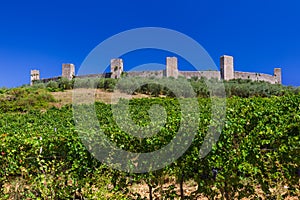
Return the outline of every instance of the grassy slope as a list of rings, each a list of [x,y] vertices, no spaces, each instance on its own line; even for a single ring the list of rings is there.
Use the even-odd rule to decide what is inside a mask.
[[[49,93],[42,89],[13,89],[13,90],[0,93],[0,101],[2,109],[5,108],[9,111],[20,112],[25,112],[33,108],[38,109],[46,109],[52,106],[60,107],[64,105],[72,103],[72,90],[67,90],[63,92],[55,92]],[[95,100],[100,101],[106,103],[110,103],[113,96],[120,97],[128,99],[132,96],[123,93],[117,92],[112,93],[103,91],[104,90],[96,89]],[[138,186],[136,184],[132,189],[135,190],[139,190],[140,193],[145,194],[141,196],[148,196],[147,190],[147,186],[144,184]],[[94,91],[89,91],[85,89],[77,90],[78,94],[82,94],[83,97],[88,94],[89,95],[93,94]],[[139,95],[133,95],[132,98],[145,98],[143,97],[149,98],[148,95],[137,94]],[[191,188],[195,189],[193,185]]]
[[[67,104],[72,104],[72,96],[75,91],[76,93],[77,94],[82,95],[83,98],[87,98],[89,97],[87,96],[93,95],[96,101],[107,103],[115,103],[117,99],[115,98],[122,98],[126,99],[135,98],[150,98],[150,96],[148,95],[143,94],[129,95],[118,91],[112,92],[108,92],[101,89],[91,90],[93,89],[77,89],[75,90],[66,90],[62,92],[52,92],[51,94],[53,95],[57,102],[53,102],[55,103],[51,104],[57,107],[60,107]],[[88,103],[88,98],[87,100]]]

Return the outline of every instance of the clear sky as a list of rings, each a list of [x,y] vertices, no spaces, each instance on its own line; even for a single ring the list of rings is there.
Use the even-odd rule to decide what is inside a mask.
[[[235,57],[235,70],[273,74],[273,67],[281,67],[283,71],[283,84],[300,86],[300,0],[254,0],[250,1],[238,0],[217,1],[187,0],[132,0],[58,1],[8,0],[0,2],[0,87],[13,87],[29,83],[30,69],[40,69],[42,78],[61,75],[61,63],[74,63],[77,67],[80,66],[87,54],[102,41],[115,34],[129,29],[141,27],[162,27],[172,29],[184,33],[199,42],[208,52],[219,67],[219,57],[224,54],[231,55]],[[163,59],[156,62],[165,62]]]

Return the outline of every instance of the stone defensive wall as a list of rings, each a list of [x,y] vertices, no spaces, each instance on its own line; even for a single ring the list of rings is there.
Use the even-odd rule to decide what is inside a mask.
[[[40,79],[40,70],[31,70],[30,79],[31,86],[35,81],[39,80],[45,83],[51,81],[56,81],[62,77],[71,80],[74,78],[121,78],[122,76],[135,77],[158,77],[156,78],[169,77],[177,78],[181,76],[189,79],[193,77],[197,77],[199,78],[204,77],[208,79],[214,78],[220,80],[245,79],[249,79],[255,81],[263,81],[268,82],[274,84],[282,84],[282,73],[281,68],[274,68],[274,72],[273,75],[256,72],[242,72],[234,70],[234,65],[233,56],[224,55],[220,57],[220,71],[215,70],[203,71],[178,71],[178,61],[176,57],[166,57],[166,70],[146,71],[133,71],[125,72],[123,65],[123,60],[119,58],[111,59],[110,69],[110,73],[94,74],[90,74],[78,76],[75,76],[75,66],[72,64],[62,64],[62,75],[52,78]]]
[[[111,73],[103,73],[101,74],[92,74],[84,75],[76,76],[73,78],[111,78]]]
[[[60,79],[62,77],[51,77],[53,78],[48,78],[40,79],[41,82],[46,83],[52,81],[56,81]]]
[[[197,77],[200,78],[204,77],[208,79],[214,78],[220,80],[221,78],[220,72],[216,70],[217,71],[179,71],[179,76],[181,76],[185,77],[189,79],[193,77]]]
[[[262,81],[269,82],[275,84],[276,82],[276,80],[273,75],[266,74],[260,73],[243,72],[236,71],[235,73],[234,71],[234,75],[235,79],[249,79],[257,81]]]
[[[130,71],[126,73],[126,76],[131,77],[142,77],[146,78],[155,77],[160,78],[164,77],[164,70],[158,70],[156,71]]]

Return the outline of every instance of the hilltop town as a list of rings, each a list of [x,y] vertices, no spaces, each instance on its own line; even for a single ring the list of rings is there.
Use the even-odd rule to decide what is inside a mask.
[[[146,71],[132,71],[126,72],[126,76],[133,77],[172,77],[177,78],[181,76],[189,79],[193,77],[197,77],[199,78],[204,77],[208,79],[215,78],[219,80],[245,79],[249,79],[253,81],[263,81],[268,82],[274,84],[282,84],[282,72],[281,68],[274,68],[274,72],[273,75],[256,72],[247,72],[235,71],[234,66],[234,59],[232,56],[224,55],[220,57],[220,71],[216,70],[196,71],[182,71],[178,70],[178,61],[177,57],[166,57],[166,70]],[[31,71],[30,77],[31,85],[33,85],[34,81],[40,81],[46,83],[50,81],[58,80],[61,77],[66,78],[70,80],[74,78],[97,77],[112,78],[116,79],[120,78],[124,71],[124,64],[123,59],[117,58],[111,60],[110,69],[110,73],[96,74],[90,74],[78,76],[75,76],[75,64],[62,64],[62,72],[61,76],[60,76],[49,78],[40,78],[40,71],[35,69]]]

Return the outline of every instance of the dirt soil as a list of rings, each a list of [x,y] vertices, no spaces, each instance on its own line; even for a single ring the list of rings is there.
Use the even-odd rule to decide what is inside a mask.
[[[175,184],[175,190],[177,195],[180,196],[180,188],[179,184],[176,184],[174,179],[169,181],[171,182],[165,183],[157,187],[157,190],[153,189],[153,198],[154,200],[158,200],[163,199],[160,191],[166,191],[171,184]],[[141,183],[139,184],[133,184],[129,189],[131,193],[132,194],[136,193],[140,194],[142,198],[150,199],[149,198],[149,189],[147,184],[145,183]],[[193,192],[197,190],[197,184],[193,181],[188,181],[183,184],[184,192],[185,196],[190,196]],[[282,195],[286,194],[289,190],[283,187],[279,189],[278,188],[274,189],[270,189],[271,192],[278,193]],[[264,197],[264,193],[259,186],[255,189],[257,194],[262,200],[269,200]],[[197,200],[208,200],[210,199],[204,196],[205,195],[198,194],[198,196],[194,198]],[[288,196],[283,200],[299,200],[299,197],[295,196],[295,197]],[[257,198],[255,197],[251,197],[247,198],[242,198],[242,200],[252,200]],[[217,200],[222,199],[221,195],[219,195],[219,196],[215,198]],[[238,199],[237,197],[233,199]]]
[[[119,98],[129,99],[134,98],[152,98],[148,95],[140,94],[131,95],[117,91],[112,92],[108,92],[101,89],[94,89],[96,90],[90,89],[76,89],[72,90],[67,90],[63,92],[53,92],[51,93],[57,101],[57,102],[53,103],[54,106],[58,107],[62,107],[63,105],[72,104],[73,100],[73,94],[74,94],[78,97],[80,97],[80,102],[84,103],[88,103],[92,100],[93,100],[106,103],[115,103],[117,102]]]

